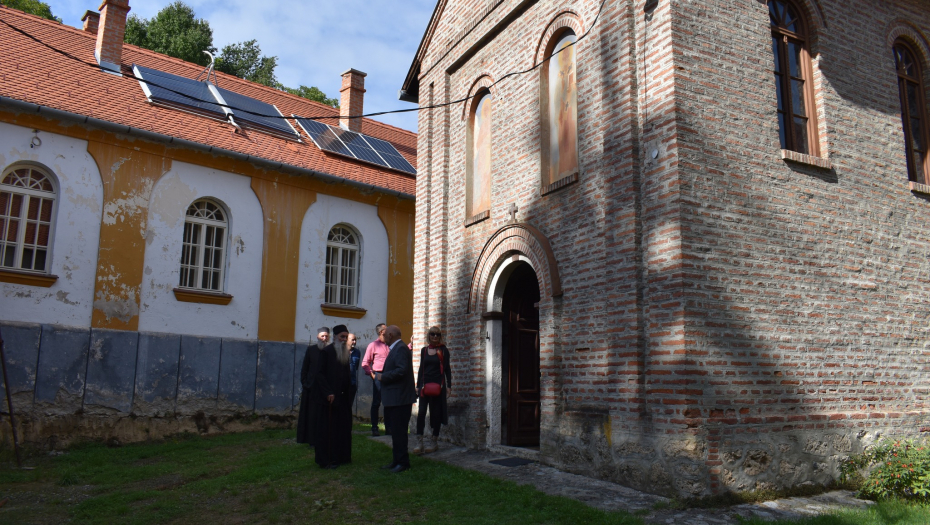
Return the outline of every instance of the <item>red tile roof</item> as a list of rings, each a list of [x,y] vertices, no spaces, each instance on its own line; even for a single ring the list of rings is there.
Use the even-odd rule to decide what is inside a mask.
[[[413,195],[415,191],[415,177],[323,152],[301,131],[301,144],[251,130],[246,135],[234,133],[231,125],[193,114],[150,104],[137,80],[99,71],[94,57],[95,35],[0,5],[0,36],[2,55],[0,62],[0,96],[61,110],[257,157]],[[315,116],[339,115],[338,109],[222,73],[217,73],[219,87],[274,104],[284,115]],[[130,45],[124,45],[122,59],[124,71],[135,64],[194,79],[204,67]],[[363,119],[362,133],[391,142],[415,167],[417,134],[369,119]],[[338,126],[338,119],[327,119],[322,122]],[[32,36],[34,40],[8,27],[14,27]],[[69,54],[71,58],[50,48]]]

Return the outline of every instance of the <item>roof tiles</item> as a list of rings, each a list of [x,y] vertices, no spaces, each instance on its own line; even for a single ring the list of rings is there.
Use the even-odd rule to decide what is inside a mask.
[[[252,130],[237,134],[232,125],[205,117],[149,103],[137,80],[128,76],[119,77],[99,70],[94,59],[95,35],[70,27],[0,6],[0,40],[3,44],[3,58],[0,62],[0,95],[11,98],[203,144],[312,170],[412,195],[415,191],[415,177],[323,152],[301,131],[301,144]],[[222,73],[217,73],[217,83],[220,87],[273,104],[286,116],[293,114],[309,117],[328,116],[339,117],[339,110],[306,99]],[[132,74],[130,68],[135,64],[195,79],[204,67],[130,45],[124,45],[122,62],[124,73]],[[391,142],[412,165],[416,166],[416,134],[366,118],[362,124],[362,133]],[[330,125],[338,125],[338,118],[322,120]]]

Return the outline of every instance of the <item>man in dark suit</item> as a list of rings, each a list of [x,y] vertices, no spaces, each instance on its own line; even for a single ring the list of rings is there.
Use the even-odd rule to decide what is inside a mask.
[[[381,337],[384,343],[390,348],[390,353],[384,363],[382,372],[377,375],[376,380],[380,381],[382,386],[382,401],[385,412],[385,419],[391,427],[393,462],[383,467],[397,474],[410,468],[408,449],[408,428],[413,406],[417,399],[412,363],[412,352],[402,340],[400,328],[393,324],[385,329]]]

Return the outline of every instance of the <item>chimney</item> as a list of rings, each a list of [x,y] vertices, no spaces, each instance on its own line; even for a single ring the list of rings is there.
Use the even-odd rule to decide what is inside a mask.
[[[121,75],[121,59],[127,16],[130,9],[129,0],[104,0],[99,9],[100,15],[98,26],[95,57],[99,65],[114,74]]]
[[[364,79],[367,74],[354,69],[350,69],[342,73],[342,83],[340,105],[340,127],[354,132],[361,133],[362,118],[346,118],[353,116],[358,116],[363,114],[364,87]]]
[[[98,12],[87,10],[81,19],[83,23],[83,30],[92,34],[96,35],[98,32],[99,23],[100,19],[100,15]]]

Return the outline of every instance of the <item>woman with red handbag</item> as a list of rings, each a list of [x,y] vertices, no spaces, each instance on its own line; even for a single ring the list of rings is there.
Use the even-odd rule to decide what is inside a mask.
[[[451,371],[449,350],[445,345],[441,330],[436,325],[428,330],[427,338],[429,345],[422,348],[417,380],[417,389],[419,397],[417,420],[417,435],[415,439],[414,454],[435,452],[438,448],[438,438],[441,426],[448,423],[447,397],[451,391]],[[432,433],[424,447],[424,430],[427,411],[429,411]]]

